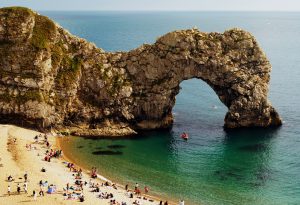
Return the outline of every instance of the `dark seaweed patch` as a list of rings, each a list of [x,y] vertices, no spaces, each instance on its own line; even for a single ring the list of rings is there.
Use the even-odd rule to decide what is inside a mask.
[[[121,155],[124,153],[119,151],[104,150],[102,151],[95,151],[91,153],[94,155]]]
[[[263,186],[265,184],[258,182],[251,182],[247,184],[251,185],[250,186],[255,188]]]
[[[219,179],[223,181],[228,179],[231,178],[235,179],[239,181],[242,180],[243,177],[241,175],[231,171],[223,170],[218,170],[214,172],[214,176],[215,174]]]
[[[124,145],[120,145],[116,144],[117,145],[109,145],[106,147],[113,149],[118,149],[125,148],[125,146]]]
[[[77,146],[78,149],[80,149],[84,147],[85,146]]]
[[[267,146],[266,148],[266,145],[262,144],[255,144],[251,145],[246,145],[239,148],[239,150],[243,151],[252,152],[258,152],[266,150]]]
[[[268,169],[261,169],[256,172],[256,176],[257,180],[258,180],[264,183],[268,180],[271,179],[272,175],[272,171]]]

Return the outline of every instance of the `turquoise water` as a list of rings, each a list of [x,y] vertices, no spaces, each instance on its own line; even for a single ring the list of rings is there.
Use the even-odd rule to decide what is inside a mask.
[[[278,129],[248,129],[225,132],[222,127],[226,110],[210,87],[203,82],[195,79],[183,82],[174,108],[175,122],[171,132],[152,132],[141,134],[135,138],[111,140],[97,140],[74,137],[65,144],[72,153],[71,157],[81,164],[88,166],[97,166],[104,175],[124,183],[133,183],[138,182],[142,185],[148,185],[153,193],[162,196],[170,196],[175,199],[183,198],[191,204],[300,204],[300,102],[300,56],[300,13],[248,12],[71,12],[40,12],[53,18],[72,33],[94,42],[99,46],[108,51],[129,50],[136,47],[145,42],[150,43],[154,42],[157,37],[169,31],[197,26],[201,31],[217,31],[221,32],[232,27],[240,27],[253,33],[266,53],[273,67],[271,78],[269,98],[284,120],[283,126]],[[183,130],[189,132],[191,139],[187,142],[182,141],[179,136]]]

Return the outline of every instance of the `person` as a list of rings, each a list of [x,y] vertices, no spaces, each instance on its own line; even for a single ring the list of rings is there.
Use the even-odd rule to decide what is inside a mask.
[[[36,202],[37,196],[37,192],[36,194],[35,190],[33,190],[33,197]]]
[[[135,185],[135,191],[138,189],[139,185],[137,182]]]
[[[28,176],[27,170],[24,175],[24,179],[26,183],[27,182]]]
[[[19,195],[21,191],[21,189],[20,184],[18,182],[17,187],[17,191]]]
[[[12,186],[8,185],[8,190],[7,188],[8,196],[10,196],[11,191],[11,187]]]
[[[38,136],[37,134],[34,138],[35,142],[38,143]]]
[[[24,191],[27,195],[28,189],[28,183],[26,181],[24,184]]]
[[[141,191],[138,187],[136,190],[135,188],[135,194],[140,195],[141,195]]]
[[[91,178],[97,178],[97,171],[96,167],[92,167]]]
[[[41,188],[43,186],[43,182],[44,181],[40,180],[39,185]]]
[[[128,191],[128,184],[125,185],[125,190]]]
[[[181,200],[179,203],[179,205],[184,205],[184,200]]]
[[[117,187],[115,183],[112,183],[112,187],[117,190]]]
[[[163,203],[164,202],[160,201],[159,205],[163,205]]]
[[[13,178],[10,174],[8,177],[8,181],[10,182],[13,181]]]
[[[146,195],[149,191],[149,189],[146,185],[144,188],[145,193]]]
[[[164,205],[168,205],[168,201],[167,200],[164,204]]]
[[[83,182],[81,180],[80,184],[80,188],[83,193]]]
[[[80,196],[79,197],[80,202],[84,202],[84,196],[83,194]]]
[[[42,196],[44,196],[44,192],[41,186],[40,188],[39,195]]]
[[[187,138],[189,138],[187,133],[183,132],[181,136],[182,139],[187,140],[189,139]]]

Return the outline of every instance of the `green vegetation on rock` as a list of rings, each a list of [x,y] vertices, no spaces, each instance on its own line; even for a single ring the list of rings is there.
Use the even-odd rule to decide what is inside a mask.
[[[5,7],[0,9],[2,11],[8,13],[12,13],[19,16],[23,16],[34,15],[33,11],[28,8],[24,7],[15,6],[11,7]]]
[[[33,29],[33,33],[32,37],[31,42],[33,46],[39,49],[43,49],[48,48],[52,38],[55,36],[56,31],[56,27],[54,23],[48,18],[44,16],[36,15],[35,20],[35,25]]]
[[[1,101],[9,103],[14,102],[20,105],[26,103],[26,102],[32,100],[30,101],[35,101],[42,102],[43,99],[39,91],[28,91],[23,95],[21,95],[13,96],[8,93],[0,94],[0,99]]]
[[[56,79],[59,86],[67,88],[70,88],[76,81],[80,72],[80,70],[82,63],[81,59],[78,57],[74,57],[73,59],[67,56],[63,56],[60,66],[61,66],[59,71],[57,74]]]
[[[56,44],[51,47],[51,56],[52,66],[53,68],[57,68],[57,65],[58,67],[62,59],[63,55],[64,52],[63,47],[61,42],[60,42]]]

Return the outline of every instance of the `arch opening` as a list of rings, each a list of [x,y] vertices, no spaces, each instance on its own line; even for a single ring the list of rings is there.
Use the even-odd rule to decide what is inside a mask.
[[[222,127],[224,123],[224,117],[227,111],[228,111],[227,107],[223,104],[215,93],[213,89],[202,80],[200,79],[195,78],[188,80],[186,80],[180,83],[180,90],[176,97],[176,101],[172,111],[174,121],[172,129],[176,131],[184,131],[186,127],[190,127],[199,129],[204,128],[208,129],[214,127]]]

